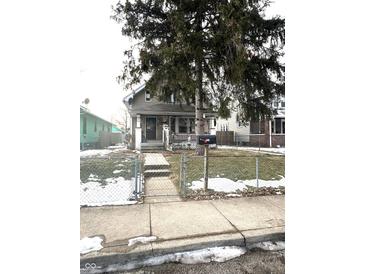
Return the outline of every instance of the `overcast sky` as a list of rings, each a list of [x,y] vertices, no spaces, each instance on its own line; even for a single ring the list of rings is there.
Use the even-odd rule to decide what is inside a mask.
[[[123,51],[129,47],[130,43],[129,39],[121,35],[121,25],[110,19],[111,11],[111,6],[118,2],[117,0],[82,0],[83,13],[81,17],[80,40],[80,104],[86,98],[90,98],[89,110],[105,119],[111,121],[113,118],[122,119],[122,100],[125,95],[131,91],[122,90],[122,86],[117,83],[116,78],[120,73],[122,67]],[[266,15],[271,15],[280,14],[284,16],[284,0],[275,0]]]

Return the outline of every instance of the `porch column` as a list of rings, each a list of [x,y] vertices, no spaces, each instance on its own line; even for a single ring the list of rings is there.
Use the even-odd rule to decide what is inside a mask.
[[[141,150],[142,134],[141,123],[141,119],[140,115],[137,115],[137,118],[135,132],[135,149],[137,150]]]
[[[175,134],[179,133],[178,132],[179,123],[179,119],[176,115],[175,118]]]

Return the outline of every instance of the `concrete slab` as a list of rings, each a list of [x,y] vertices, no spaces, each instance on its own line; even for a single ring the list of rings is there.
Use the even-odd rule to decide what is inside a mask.
[[[182,201],[182,199],[178,196],[153,196],[151,197],[145,197],[144,199],[144,203],[148,204],[157,203],[176,202]]]
[[[170,253],[181,252],[189,250],[194,250],[208,248],[210,247],[236,245],[244,246],[244,239],[240,233],[232,233],[228,234],[223,234],[208,236],[190,238],[164,241],[160,242],[153,242],[152,245],[154,255],[156,256]]]
[[[161,153],[144,153],[145,157],[144,167],[152,166],[169,166],[169,164],[165,158]]]
[[[262,198],[271,204],[280,208],[284,210],[285,210],[285,195],[277,195],[273,196],[263,196]]]
[[[80,209],[80,238],[101,235],[105,238],[105,243],[108,244],[114,243],[119,244],[125,243],[128,239],[139,236],[144,235],[148,236],[150,234],[149,211],[149,205],[141,204],[137,205],[121,206],[99,207],[89,207]]]
[[[168,239],[184,238],[196,235],[200,235],[201,236],[214,233],[218,233],[237,232],[224,217],[207,201],[190,201],[188,202],[179,202],[165,203],[151,204],[151,217],[152,235],[154,235],[161,239],[167,240]]]
[[[245,231],[241,231],[241,232],[245,237],[247,246],[250,247],[251,244],[259,242],[268,241],[284,241],[285,239],[285,227],[283,226],[281,227],[275,227],[271,228],[257,229]]]
[[[162,177],[158,177],[146,178],[145,185],[145,193],[146,197],[144,198],[144,202],[147,203],[158,203],[165,202],[180,201],[182,200],[179,195],[177,188],[169,178],[170,177],[163,176]]]
[[[281,226],[285,224],[285,217],[284,210],[278,207],[271,204],[263,197],[247,197],[243,198],[238,198],[227,200],[216,200],[210,201],[237,229],[242,230],[257,229],[274,227]]]

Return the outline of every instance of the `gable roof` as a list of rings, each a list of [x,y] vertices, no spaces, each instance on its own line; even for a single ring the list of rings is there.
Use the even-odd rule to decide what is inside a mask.
[[[84,113],[90,115],[103,121],[111,125],[115,125],[109,121],[106,120],[92,113],[85,107],[80,105],[80,115],[82,115]]]
[[[140,92],[144,90],[145,86],[145,84],[142,85],[135,89],[130,93],[124,97],[123,102],[126,102],[124,103],[129,102],[127,101],[131,98],[133,99],[134,96]]]

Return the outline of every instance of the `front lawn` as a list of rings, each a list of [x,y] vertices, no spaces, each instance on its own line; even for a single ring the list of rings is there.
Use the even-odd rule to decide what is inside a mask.
[[[279,180],[285,176],[285,156],[280,156],[265,154],[259,154],[248,151],[211,149],[209,152],[209,163],[208,168],[209,178],[227,178],[234,181],[241,180],[251,180],[256,179],[256,157],[259,157],[259,180]],[[194,151],[181,151],[187,154],[187,171],[186,176],[189,187],[191,182],[199,180],[204,177],[204,157],[195,155]],[[171,154],[165,156],[167,160],[170,164],[172,173],[171,178],[178,185],[180,168],[181,154]]]
[[[135,154],[125,152],[127,151],[117,153],[113,152],[107,154],[102,150],[99,151],[103,153],[89,153],[88,157],[80,157],[80,205],[85,206],[117,205],[134,203],[133,198],[134,200],[135,180],[134,168],[135,158]]]

